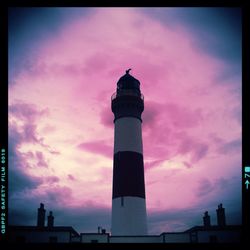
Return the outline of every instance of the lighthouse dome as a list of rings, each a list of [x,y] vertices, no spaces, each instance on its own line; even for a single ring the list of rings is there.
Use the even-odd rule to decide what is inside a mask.
[[[140,90],[140,82],[135,78],[129,74],[129,70],[127,70],[125,75],[122,76],[117,83],[117,89],[131,89]]]

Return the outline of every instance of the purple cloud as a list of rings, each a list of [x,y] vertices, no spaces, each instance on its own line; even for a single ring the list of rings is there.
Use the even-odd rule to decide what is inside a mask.
[[[108,63],[111,59],[112,60],[109,54],[100,53],[98,52],[86,59],[84,71],[84,73],[89,74],[96,74],[96,68],[98,68],[99,73],[103,71],[108,68]]]
[[[206,156],[209,148],[207,144],[200,142],[196,139],[183,134],[183,139],[182,139],[178,149],[178,153],[181,154],[185,155],[186,154],[191,154],[191,162],[192,164],[197,162]]]
[[[47,115],[49,111],[48,109],[38,110],[37,109],[36,105],[32,104],[28,104],[20,101],[16,103],[11,105],[10,105],[8,110],[11,115],[13,115],[20,120],[27,121],[31,123],[34,123],[37,119],[38,118],[45,114]]]
[[[44,178],[44,181],[50,184],[56,183],[60,181],[60,179],[56,176],[48,176]]]
[[[203,178],[203,179],[199,181],[199,184],[197,190],[197,196],[202,196],[207,195],[207,194],[212,192],[214,188],[214,186],[207,178]]]
[[[143,113],[142,114],[143,125],[143,129],[147,129],[146,130],[151,127],[153,127],[155,126],[157,121],[156,119],[162,111],[160,110],[162,106],[161,104],[155,102],[149,101],[145,101],[145,109]]]
[[[42,138],[38,138],[36,122],[43,115],[47,114],[47,110],[38,111],[36,107],[37,106],[20,102],[9,106],[9,143],[8,147],[9,151],[9,196],[11,197],[18,193],[20,194],[26,190],[34,190],[46,180],[41,177],[37,177],[27,174],[27,168],[31,168],[30,160],[35,160],[38,167],[48,167],[48,164],[43,153],[39,151],[34,152],[30,151],[26,152],[20,152],[20,147],[25,143],[32,143],[42,145],[41,142]],[[16,120],[21,121],[21,125],[17,125]]]
[[[10,143],[18,144],[19,145],[24,142],[35,143],[42,145],[43,138],[39,138],[37,132],[37,127],[36,123],[39,118],[44,115],[48,114],[48,109],[41,110],[41,111],[37,109],[35,105],[23,103],[24,102],[19,102],[9,106],[9,131]],[[11,118],[14,118],[22,122],[22,125],[17,125],[15,121],[11,121]]]
[[[44,156],[42,152],[36,151],[37,165],[39,167],[46,167],[46,168],[48,167],[48,163],[46,161]]]
[[[67,175],[69,176],[67,176],[69,180],[74,181],[76,180],[74,176],[70,174]]]
[[[98,154],[106,157],[111,158],[113,157],[113,147],[110,146],[106,144],[107,143],[103,140],[99,140],[99,141],[90,142],[86,142],[82,143],[77,146],[80,150],[82,150],[90,152],[94,154]]]
[[[183,164],[188,168],[192,168],[194,166],[192,165],[188,162],[184,161]]]
[[[192,155],[191,162],[194,163],[198,162],[200,160],[206,156],[208,152],[209,147],[208,146],[208,145],[201,143],[197,143],[196,145],[195,143],[195,148]]]
[[[192,110],[189,109],[185,106],[181,106],[177,104],[173,103],[166,103],[164,106],[164,110],[166,115],[167,115],[169,123],[176,128],[185,128],[183,129],[194,127],[198,125],[203,119],[203,117],[202,113],[200,109]]]

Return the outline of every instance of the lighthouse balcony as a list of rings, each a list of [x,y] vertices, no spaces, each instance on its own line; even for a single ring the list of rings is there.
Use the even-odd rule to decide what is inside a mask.
[[[130,90],[128,89],[126,90],[119,90],[119,91],[114,93],[111,97],[111,99],[112,101],[118,97],[125,96],[134,96],[139,97],[143,102],[144,98],[143,94],[133,91],[135,90]]]

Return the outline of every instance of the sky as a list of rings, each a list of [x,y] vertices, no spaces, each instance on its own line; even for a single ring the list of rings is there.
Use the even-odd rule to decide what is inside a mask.
[[[216,225],[216,209],[221,202],[225,208],[227,224],[241,224],[241,195],[242,107],[241,10],[237,8],[202,7],[154,8],[108,8],[30,7],[30,8],[9,8],[8,47],[8,61],[9,171],[9,225],[36,225],[37,209],[43,202],[47,211],[53,211],[56,226],[71,226],[80,233],[97,231],[98,225],[110,232],[111,223],[112,179],[114,132],[113,115],[111,109],[111,96],[116,90],[116,83],[129,67],[133,69],[129,73],[140,81],[145,107],[142,118],[143,149],[149,234],[159,234],[163,232],[180,232],[197,225],[202,225],[204,212],[208,210],[212,225]]]

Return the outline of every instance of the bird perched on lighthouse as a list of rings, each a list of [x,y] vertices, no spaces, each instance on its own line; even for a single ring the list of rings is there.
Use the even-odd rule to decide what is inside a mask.
[[[129,68],[130,69],[126,70],[126,74],[129,74],[129,71],[133,69]]]

